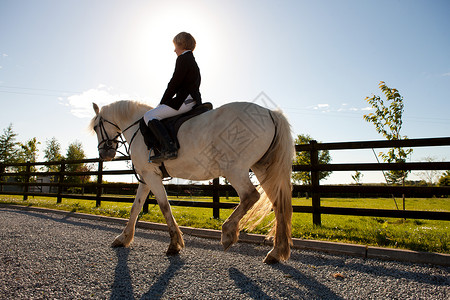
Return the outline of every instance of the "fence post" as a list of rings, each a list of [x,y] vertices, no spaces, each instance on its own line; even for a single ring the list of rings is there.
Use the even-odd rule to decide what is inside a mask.
[[[213,178],[213,218],[215,219],[219,219],[220,217],[220,210],[219,205],[220,201],[219,192],[219,187],[220,185],[219,178],[215,178],[214,180]]]
[[[24,201],[28,200],[29,184],[30,180],[31,164],[29,161],[27,161],[26,166],[24,185],[24,190],[23,201]]]
[[[99,160],[98,165],[98,173],[97,184],[96,203],[96,207],[100,207],[101,203],[102,187],[102,177],[103,165],[103,161],[101,160]]]
[[[318,158],[317,141],[314,140],[310,141],[311,149],[310,155],[311,165],[311,176],[312,198],[313,220],[313,225],[321,225],[320,202],[320,193],[318,192],[319,188],[319,171],[316,169],[319,163]]]
[[[61,166],[59,174],[58,185],[57,199],[57,203],[61,203],[62,201],[63,186],[64,180],[65,164],[63,159],[61,162]]]

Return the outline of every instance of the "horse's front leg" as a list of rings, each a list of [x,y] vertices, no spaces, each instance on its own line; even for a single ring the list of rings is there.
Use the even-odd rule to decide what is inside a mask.
[[[134,201],[130,213],[130,217],[128,222],[122,233],[118,236],[117,236],[112,244],[113,247],[128,247],[134,239],[135,227],[137,219],[140,213],[145,202],[150,189],[148,185],[141,183],[139,183],[135,200]]]
[[[146,178],[145,180],[150,182],[151,189],[153,193],[163,215],[166,221],[171,239],[169,247],[166,253],[168,255],[174,255],[179,253],[181,249],[185,247],[182,234],[175,219],[174,219],[164,186],[160,177],[153,177],[151,178]]]

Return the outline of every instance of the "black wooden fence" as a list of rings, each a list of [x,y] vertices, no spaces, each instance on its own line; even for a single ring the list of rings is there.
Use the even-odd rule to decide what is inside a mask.
[[[326,143],[318,143],[314,141],[306,145],[296,145],[296,151],[310,151],[311,165],[293,165],[293,172],[304,171],[311,172],[311,185],[293,185],[293,195],[308,193],[312,197],[311,206],[292,206],[295,213],[312,213],[314,224],[321,225],[321,214],[388,217],[417,219],[450,220],[450,212],[438,211],[423,211],[327,207],[321,206],[321,195],[340,195],[344,194],[385,195],[415,197],[448,196],[450,192],[450,187],[422,186],[354,185],[320,185],[319,178],[319,171],[355,171],[420,170],[450,170],[450,162],[376,163],[326,164],[319,164],[318,155],[320,150],[339,150],[407,147],[433,147],[450,145],[450,137],[442,138],[415,139],[395,141],[373,141]],[[55,197],[60,204],[63,198],[95,200],[98,207],[102,201],[125,202],[133,202],[133,197],[107,196],[104,189],[128,190],[133,193],[137,188],[137,184],[127,183],[104,183],[103,176],[109,175],[121,175],[134,174],[132,170],[104,170],[104,162],[98,159],[84,159],[86,160],[30,163],[0,164],[0,194],[23,195],[23,199],[27,200],[29,196],[42,196]],[[165,187],[169,190],[186,191],[197,191],[212,198],[212,202],[190,201],[182,201],[170,200],[171,205],[195,207],[213,208],[213,218],[219,218],[220,209],[233,209],[237,203],[220,202],[220,194],[234,190],[230,185],[221,185],[219,179],[215,178],[211,185],[176,185],[170,184]],[[67,172],[66,167],[71,164],[96,164],[96,170],[81,172]],[[71,183],[67,178],[97,176],[97,181],[93,183]],[[58,166],[58,171],[46,172],[37,170],[38,166]],[[144,212],[148,210],[148,204],[157,204],[156,200],[149,196],[144,207]],[[128,161],[129,157],[119,157],[113,161]],[[47,182],[39,182],[38,178],[52,178]],[[73,192],[77,189],[84,190],[83,194]]]

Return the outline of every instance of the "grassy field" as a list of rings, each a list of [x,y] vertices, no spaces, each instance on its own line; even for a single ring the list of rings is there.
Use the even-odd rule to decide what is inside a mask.
[[[391,218],[367,217],[328,215],[322,215],[322,226],[316,226],[312,224],[312,214],[294,213],[293,220],[293,237],[307,239],[312,239],[360,244],[384,247],[389,247],[431,252],[450,253],[450,221],[416,220],[407,220]],[[12,196],[0,195],[0,203],[10,203],[29,206],[37,206],[42,207],[125,218],[128,218],[131,203],[102,202],[101,207],[95,208],[95,201],[64,199],[61,204],[56,204],[56,198],[34,197],[24,202],[20,196]],[[224,209],[220,211],[220,220],[212,219],[212,208],[193,208],[172,206],[173,213],[179,225],[201,228],[220,229],[224,220],[231,214],[231,210]],[[394,200],[381,198],[375,199],[370,198],[364,199],[325,198],[321,202],[322,206],[364,208],[397,209]],[[438,198],[420,199],[410,198],[406,200],[406,210],[450,211],[450,198]],[[162,223],[166,223],[157,205],[149,205],[149,214],[141,214],[140,220]],[[311,200],[303,198],[293,198],[293,205],[311,205]],[[253,232],[265,234],[268,230],[267,225],[270,221],[270,216],[265,223],[256,228]],[[238,198],[220,199],[224,202],[237,202]],[[173,198],[173,200],[187,200],[202,201],[201,199],[181,198]],[[402,207],[401,200],[397,199],[398,207]]]

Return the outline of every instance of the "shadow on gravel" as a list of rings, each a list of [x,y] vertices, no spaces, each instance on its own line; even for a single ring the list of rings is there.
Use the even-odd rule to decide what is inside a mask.
[[[335,293],[328,287],[309,276],[307,276],[293,267],[282,263],[277,263],[277,264],[270,265],[275,269],[285,273],[287,278],[297,281],[299,285],[305,287],[307,292],[303,291],[298,291],[298,295],[299,295],[301,299],[306,299],[310,298],[319,299],[344,299]]]
[[[78,218],[71,212],[69,212],[65,215],[59,215],[54,216],[47,213],[43,213],[24,210],[14,210],[14,212],[20,214],[34,217],[39,218],[45,220],[51,220],[55,222],[93,229],[105,231],[114,233],[114,235],[111,235],[111,242],[113,241],[116,235],[122,231],[122,229],[112,227],[111,224],[108,226],[107,224],[103,225],[93,225],[92,222],[103,222],[99,221],[86,220],[84,223],[83,219]],[[161,241],[165,241],[169,242],[169,235],[161,231],[161,234],[155,234],[148,232],[144,229],[137,229],[134,237],[140,237],[146,239]],[[115,226],[124,227],[124,225],[116,224]],[[7,210],[11,213],[13,211]],[[2,210],[0,208],[0,213]]]
[[[305,265],[320,266],[335,266],[345,271],[370,274],[398,279],[404,279],[438,286],[450,283],[449,277],[445,275],[448,271],[447,267],[434,266],[442,270],[442,274],[427,274],[420,272],[405,271],[395,266],[410,266],[411,263],[400,262],[396,261],[394,267],[389,267],[371,264],[370,259],[366,260],[355,258],[356,261],[348,261],[348,257],[323,254],[312,252],[296,251],[292,253],[290,260],[298,261]],[[59,223],[111,232],[111,241],[115,235],[122,230],[107,224],[103,225],[95,225],[90,221],[83,222],[82,219],[72,218],[72,213],[63,216],[31,211],[14,209],[14,213],[30,216]],[[170,265],[167,270],[158,281],[159,286],[154,284],[145,296],[148,298],[159,299],[164,291],[168,283],[164,276],[173,277],[176,271],[180,269],[184,264],[179,257],[174,257],[170,259]],[[320,295],[324,293],[318,289],[328,291],[325,296],[337,297],[334,293],[324,286],[317,282],[307,277],[300,272],[287,265],[282,264],[278,264],[273,267],[293,278],[308,282],[313,286],[320,286],[316,290],[312,290]],[[130,248],[117,248],[118,265],[116,269],[116,280],[119,274],[124,282],[128,282],[130,290],[129,299],[133,298],[130,278],[125,276],[128,269],[127,261]],[[239,253],[240,255],[264,257],[270,247],[260,247],[256,245],[244,243],[238,243],[232,247],[229,251]],[[166,232],[157,233],[147,232],[144,228],[136,231],[136,236],[148,240],[166,241],[169,242],[169,238]],[[211,245],[201,239],[195,239],[187,243],[187,247],[200,249],[211,248]],[[219,240],[217,240],[217,246],[213,246],[213,250],[222,251]],[[236,279],[241,275],[233,271],[234,275],[230,274],[230,278]],[[120,269],[125,270],[118,274]],[[240,282],[245,279],[242,277]]]
[[[197,238],[186,241],[186,249],[198,248],[199,249],[207,249],[214,250],[220,253],[237,253],[241,255],[252,257],[260,257],[260,261],[262,261],[271,248],[271,246],[265,246],[243,242],[237,241],[239,242],[233,245],[226,251],[224,251],[219,239],[214,239],[212,244],[209,239],[209,241],[202,238]]]
[[[390,267],[383,265],[373,265],[369,262],[373,260],[371,259],[355,258],[351,261],[347,260],[352,257],[342,256],[338,256],[323,254],[319,252],[315,253],[311,253],[293,252],[290,260],[301,261],[304,265],[321,266],[335,266],[345,272],[354,272],[389,277],[397,279],[404,279],[417,282],[422,283],[440,286],[444,284],[450,284],[450,277],[443,274],[447,274],[450,268],[443,266],[433,266],[442,270],[442,274],[429,274],[421,272],[415,272],[403,270],[401,266],[410,266],[415,264],[406,262],[392,261],[395,265]],[[376,262],[380,260],[372,259]]]
[[[132,282],[130,272],[128,265],[128,257],[130,252],[130,248],[115,248],[116,253],[118,262],[116,267],[115,272],[114,281],[112,285],[112,291],[110,299],[134,299],[133,292]]]
[[[176,272],[184,266],[185,262],[177,255],[175,256],[167,256],[170,263],[165,272],[159,276],[158,280],[154,283],[148,291],[143,295],[141,299],[161,299],[171,279],[175,276]]]
[[[236,268],[231,268],[227,271],[229,271],[229,276],[235,283],[237,287],[241,290],[242,294],[248,295],[250,298],[255,299],[273,299],[270,297],[262,291],[260,287],[252,280]]]
[[[69,212],[64,217],[60,218],[51,216],[47,213],[42,213],[23,210],[14,210],[14,212],[19,214],[36,217],[42,219],[47,220],[51,220],[60,223],[68,224],[83,227],[87,227],[91,229],[94,229],[106,231],[117,233],[121,231],[119,229],[101,225],[94,225],[90,223],[79,221],[78,221],[71,219],[71,215],[73,215],[73,213]]]

